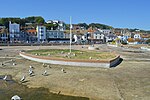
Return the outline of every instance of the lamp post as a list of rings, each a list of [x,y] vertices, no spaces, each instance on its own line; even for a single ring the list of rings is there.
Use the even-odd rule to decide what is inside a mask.
[[[72,38],[72,30],[71,32],[72,28],[72,23],[71,25],[72,18],[70,16],[70,53],[71,55],[71,50]]]

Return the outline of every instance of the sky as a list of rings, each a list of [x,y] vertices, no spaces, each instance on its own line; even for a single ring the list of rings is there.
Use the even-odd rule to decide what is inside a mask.
[[[65,23],[69,23],[70,19],[69,19],[71,15],[72,18],[72,23],[83,23],[83,22],[88,24],[93,23],[99,23],[108,25],[112,26],[116,28],[136,28],[146,30],[150,30],[150,0],[0,0],[0,17],[19,17],[24,18],[30,16],[42,16],[46,21],[49,20],[61,20],[65,22]]]

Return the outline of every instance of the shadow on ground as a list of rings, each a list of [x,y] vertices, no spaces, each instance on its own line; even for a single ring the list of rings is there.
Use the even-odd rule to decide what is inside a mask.
[[[120,58],[118,62],[115,64],[109,67],[112,68],[119,66],[118,65],[122,63],[123,59],[124,58]]]

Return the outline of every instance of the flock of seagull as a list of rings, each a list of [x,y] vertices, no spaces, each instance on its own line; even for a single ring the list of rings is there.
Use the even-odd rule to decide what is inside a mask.
[[[13,67],[14,66],[18,65],[14,62],[16,61],[12,59],[8,61],[6,61],[1,63],[1,67],[2,65],[3,67],[6,66],[6,63],[11,62],[12,62]],[[29,67],[29,71],[28,72],[30,77],[34,76],[34,70],[33,72],[34,67],[30,65]],[[17,95],[16,95],[12,97],[11,100],[21,100],[21,98]],[[21,83],[24,83],[26,80],[25,74],[20,80]],[[8,75],[6,75],[2,78],[4,81],[8,81]],[[42,74],[43,76],[47,76],[48,74],[47,75],[47,70],[45,70]],[[43,63],[43,67],[47,67],[51,68],[50,65],[45,65],[47,64]],[[66,71],[62,68],[61,67],[61,72],[66,73]],[[60,93],[60,92],[59,91],[59,93]]]
[[[30,77],[34,76],[34,70],[33,72],[34,67],[30,65],[29,67],[29,71],[28,72]],[[25,74],[20,80],[21,83],[25,82],[26,79]],[[42,74],[43,76],[47,76],[48,74],[47,75],[47,70],[45,70]],[[3,80],[7,81],[8,76],[6,74],[3,79]],[[45,65],[47,64],[43,63],[43,67],[49,66],[47,67],[51,68],[50,65]],[[13,63],[12,64],[13,66],[17,65],[17,64],[13,62],[15,61],[11,59],[11,60]],[[61,72],[66,73],[66,71],[62,68],[61,67]],[[4,63],[0,64],[3,66],[6,64]]]

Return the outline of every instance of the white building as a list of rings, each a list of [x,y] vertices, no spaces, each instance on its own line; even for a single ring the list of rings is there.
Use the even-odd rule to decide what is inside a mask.
[[[47,30],[46,35],[47,33],[47,38],[52,39],[53,38],[57,39],[57,38],[61,39],[64,38],[64,31],[52,30]]]
[[[58,26],[56,30],[64,31],[65,29],[65,23],[63,21],[55,20],[49,20],[48,19],[47,24],[58,24]]]
[[[69,41],[70,34],[67,34],[63,32],[65,31],[55,30],[47,30],[46,34],[46,38],[48,42],[53,43],[51,42],[56,43],[69,43],[70,39]]]
[[[37,29],[37,36],[38,42],[41,42],[46,40],[46,27],[44,26],[37,26],[36,31]]]
[[[70,38],[70,33],[64,33],[64,38]]]
[[[75,42],[79,41],[78,40],[78,39],[77,35],[73,35],[74,41]]]
[[[134,39],[141,39],[141,38],[140,34],[135,34],[134,37]]]
[[[111,42],[117,38],[117,36],[116,35],[111,33],[111,34],[106,35],[106,42]]]
[[[102,39],[103,41],[104,38],[104,34],[101,32],[94,32],[93,35],[93,39]]]
[[[0,39],[3,41],[8,41],[9,35],[10,34],[5,33],[1,33],[0,35]]]
[[[16,33],[20,32],[20,25],[15,23],[12,24],[10,20],[9,25],[9,32],[12,33]]]
[[[112,33],[112,30],[108,29],[99,29],[99,31],[105,34],[109,34]]]

